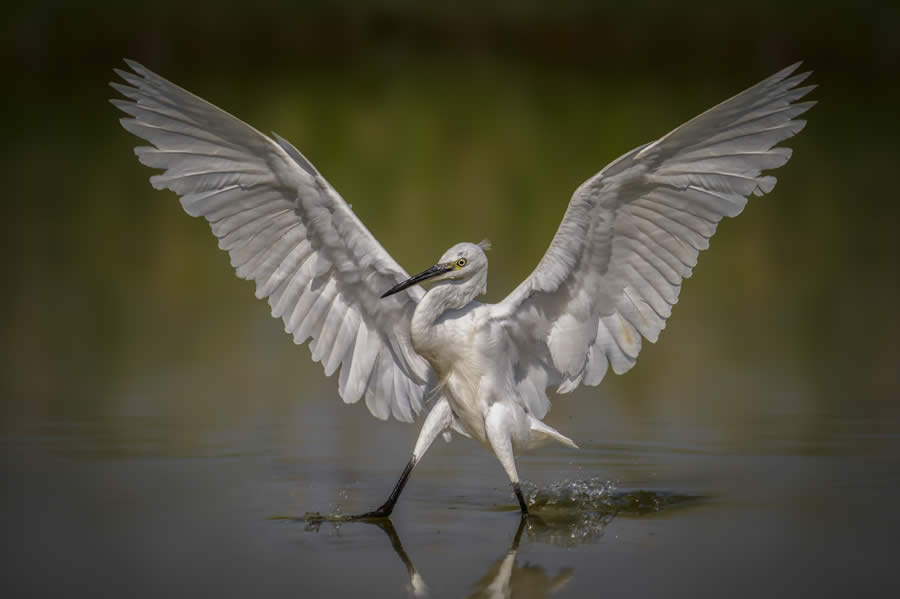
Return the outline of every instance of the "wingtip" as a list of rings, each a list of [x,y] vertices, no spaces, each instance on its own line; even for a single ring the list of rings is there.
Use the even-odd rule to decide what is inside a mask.
[[[789,76],[802,66],[803,62],[801,59],[787,66],[777,73],[781,78],[785,78]]]
[[[148,70],[142,64],[132,59],[127,58],[123,58],[123,60],[128,67],[132,69],[135,73],[140,73]]]
[[[797,71],[803,63],[802,59],[780,70],[763,81],[769,85],[781,83],[793,75],[795,81],[794,85],[798,84],[812,74],[812,70],[807,71],[794,75],[795,71]]]
[[[118,92],[124,95],[123,88],[128,88],[128,86],[119,81],[111,81],[107,84]],[[132,74],[117,68],[113,69],[114,74],[127,83],[127,76]]]
[[[126,92],[135,89],[117,81],[111,81],[107,84],[113,89],[124,96],[128,96]]]
[[[787,80],[791,88],[795,88],[799,85],[805,81],[814,73],[810,70],[794,75]]]

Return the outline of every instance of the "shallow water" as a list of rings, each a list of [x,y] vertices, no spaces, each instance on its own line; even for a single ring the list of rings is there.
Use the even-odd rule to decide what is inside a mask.
[[[86,592],[148,596],[197,593],[231,596],[276,592],[341,596],[399,596],[424,590],[432,597],[491,596],[541,597],[628,593],[646,596],[855,594],[896,584],[900,521],[895,505],[900,483],[897,430],[874,436],[868,424],[802,443],[771,439],[763,448],[673,444],[664,430],[619,430],[616,441],[586,440],[579,451],[550,447],[523,458],[519,469],[530,482],[524,488],[534,516],[521,527],[515,500],[498,465],[479,445],[460,439],[436,445],[414,472],[389,527],[357,522],[310,524],[306,512],[351,513],[374,507],[384,499],[406,458],[416,429],[395,423],[375,424],[360,406],[346,407],[325,394],[287,409],[282,401],[262,399],[260,409],[279,412],[280,422],[263,426],[239,417],[227,429],[207,430],[205,443],[179,439],[175,421],[133,416],[140,436],[117,436],[98,423],[48,425],[30,435],[5,437],[12,464],[3,493],[3,528],[14,542],[7,560],[7,583],[26,594],[46,595],[76,588]],[[580,396],[573,407],[593,412],[594,423],[609,421],[613,413],[594,398]],[[569,421],[577,439],[589,426]],[[350,442],[359,431],[368,431],[366,439]],[[655,442],[632,439],[651,432]]]

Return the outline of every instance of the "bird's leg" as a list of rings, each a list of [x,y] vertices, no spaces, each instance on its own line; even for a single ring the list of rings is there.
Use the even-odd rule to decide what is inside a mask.
[[[520,487],[512,444],[512,440],[509,428],[511,420],[508,407],[500,403],[495,403],[489,409],[485,418],[485,426],[488,439],[493,450],[508,476],[518,501],[523,516],[528,516],[528,508]]]
[[[449,427],[453,419],[452,411],[446,399],[442,396],[432,408],[427,417],[418,437],[412,456],[387,500],[376,510],[349,517],[354,520],[367,519],[386,518],[390,516],[398,499],[406,484],[412,470],[436,438],[440,434]]]
[[[520,506],[521,511],[523,516],[528,516],[528,510],[527,505],[525,501],[518,482],[512,484],[516,496]]]
[[[388,499],[376,510],[357,515],[351,517],[351,519],[365,519],[386,518],[390,516],[397,501],[402,491],[405,486],[411,472],[417,462],[415,454],[407,464]]]

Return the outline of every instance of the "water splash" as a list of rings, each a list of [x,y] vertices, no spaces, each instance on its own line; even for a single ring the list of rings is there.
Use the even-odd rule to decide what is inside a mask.
[[[304,529],[308,532],[318,532],[324,523],[331,523],[335,532],[339,531],[342,524],[347,522],[358,521],[365,521],[344,513],[339,505],[334,510],[328,513],[314,512],[306,512],[303,516],[283,515],[275,515],[267,517],[270,520],[285,520],[304,524]]]
[[[301,517],[278,517],[275,519],[289,519],[305,523],[305,530],[315,532],[319,531],[323,523],[328,522],[332,523],[336,531],[338,531],[342,523],[359,520],[352,515],[344,513],[342,503],[347,501],[348,497],[348,493],[346,489],[340,489],[338,493],[338,501],[330,512],[326,513],[316,512],[307,512]]]
[[[636,517],[658,513],[675,507],[700,502],[704,497],[663,491],[619,489],[614,482],[597,478],[582,480],[565,480],[541,487],[527,481],[522,481],[521,486],[529,511],[529,517],[525,522],[525,529],[530,540],[568,547],[599,541],[606,527],[616,516]],[[344,513],[339,503],[330,513],[308,512],[301,517],[291,516],[273,516],[269,519],[287,519],[305,523],[305,531],[318,532],[324,523],[331,523],[337,532],[343,524],[353,521],[367,522],[379,524],[378,520],[361,519]]]
[[[541,489],[531,483],[523,482],[522,487],[531,515],[527,523],[527,533],[531,540],[567,547],[598,541],[602,536],[607,525],[617,516],[642,516],[657,513],[679,504],[698,501],[700,497],[657,491],[617,489],[615,483],[597,478],[583,480],[565,480]]]

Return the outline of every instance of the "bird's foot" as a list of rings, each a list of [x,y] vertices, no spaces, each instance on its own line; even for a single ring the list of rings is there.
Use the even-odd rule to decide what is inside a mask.
[[[383,505],[375,510],[361,514],[348,516],[348,520],[367,520],[384,519],[389,518],[392,512],[392,506],[388,507]]]

